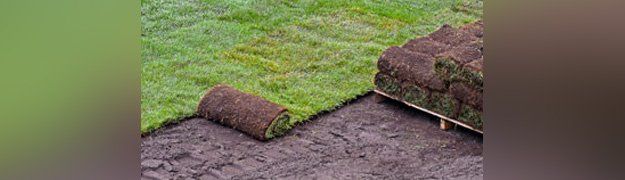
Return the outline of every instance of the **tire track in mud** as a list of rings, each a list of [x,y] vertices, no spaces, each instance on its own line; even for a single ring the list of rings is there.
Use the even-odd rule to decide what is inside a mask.
[[[323,115],[295,128],[285,136],[266,142],[257,141],[235,130],[230,129],[204,119],[192,119],[160,129],[142,138],[141,149],[141,159],[142,179],[264,179],[275,178],[298,179],[325,178],[340,179],[378,179],[382,178],[403,179],[438,179],[442,178],[479,179],[483,176],[482,159],[482,139],[480,135],[461,129],[449,131],[438,130],[438,120],[428,115],[406,107],[391,101],[376,103],[371,93],[335,111]]]

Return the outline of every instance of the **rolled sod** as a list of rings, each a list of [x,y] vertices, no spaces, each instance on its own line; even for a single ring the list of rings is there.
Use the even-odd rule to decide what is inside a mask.
[[[197,108],[197,114],[202,117],[236,129],[245,133],[259,140],[267,140],[284,134],[291,128],[289,124],[289,115],[286,108],[257,96],[252,95],[241,92],[234,88],[226,85],[217,85],[207,92],[201,100]]]
[[[410,51],[415,52],[423,53],[432,56],[448,51],[451,48],[447,44],[441,43],[433,40],[429,37],[420,37],[422,38],[417,38],[409,41],[409,42],[402,46],[404,48]]]
[[[460,28],[454,28],[448,25],[444,25],[436,31],[427,36],[411,40],[401,47],[391,47],[384,51],[378,61],[379,72],[374,79],[377,88],[404,101],[427,109],[450,118],[461,121],[478,129],[482,129],[483,123],[482,115],[483,109],[483,82],[484,76],[482,72],[483,68],[483,24],[480,20]]]
[[[460,29],[462,30],[469,33],[474,35],[475,37],[482,38],[484,33],[483,31],[484,29],[484,25],[482,20],[480,20],[473,23],[466,25]]]
[[[404,48],[394,46],[384,51],[378,61],[378,68],[380,72],[384,72],[389,75],[402,82],[402,83],[406,83],[439,90],[443,90],[443,82],[439,79],[435,77],[433,66],[434,66],[434,58],[427,54],[416,52],[412,52]]]
[[[465,44],[463,44],[453,48],[446,52],[442,53],[436,56],[443,58],[447,58],[452,60],[457,63],[461,64],[465,64],[473,61],[482,57],[483,43],[483,42],[478,40],[476,41],[472,41]]]
[[[409,84],[404,84],[392,77],[383,73],[376,74],[375,83],[379,89],[410,103],[427,109],[442,115],[452,118],[456,118],[461,113],[459,107],[460,107],[459,100],[455,99],[452,95]]]
[[[455,98],[459,100],[464,104],[470,105],[472,107],[476,109],[481,111],[483,108],[483,91],[482,91],[475,87],[470,86],[464,83],[454,83],[450,85],[449,91],[451,95]]]
[[[483,60],[479,59],[475,60],[472,62],[464,64],[460,64],[451,59],[445,57],[441,57],[436,59],[434,65],[435,76],[443,82],[445,87],[449,87],[452,82],[462,82],[470,85],[476,87],[483,87],[483,82],[484,76],[482,70]]]
[[[454,28],[449,25],[445,24],[440,28],[436,31],[430,34],[429,37],[434,41],[449,45],[450,46],[454,46],[454,47],[465,43],[477,40],[481,38],[474,35],[479,33],[477,33],[466,30],[458,29]]]
[[[439,92],[413,85],[403,84],[398,80],[381,72],[375,75],[375,83],[378,89],[412,104],[416,105],[450,118],[453,118],[466,123],[481,130],[483,125],[482,112],[482,106],[483,102],[482,97],[482,91],[467,89],[463,89],[466,87],[455,82],[448,92]]]

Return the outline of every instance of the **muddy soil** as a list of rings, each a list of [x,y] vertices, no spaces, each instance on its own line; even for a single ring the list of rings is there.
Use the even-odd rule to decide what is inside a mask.
[[[321,115],[305,124],[301,124],[284,136],[265,142],[258,141],[240,132],[207,120],[196,118],[162,128],[142,138],[141,149],[141,179],[483,179],[482,136],[461,128],[448,131],[439,131],[437,118],[387,99],[379,104],[371,93],[354,101],[335,111]]]

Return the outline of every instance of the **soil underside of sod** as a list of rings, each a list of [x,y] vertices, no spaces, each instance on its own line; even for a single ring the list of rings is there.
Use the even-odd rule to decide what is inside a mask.
[[[483,53],[484,49],[482,40],[483,32],[483,25],[481,20],[460,28],[454,28],[448,25],[443,26],[428,36],[420,37],[410,41],[401,47],[394,46],[387,49],[379,58],[378,65],[380,72],[376,74],[375,83],[378,89],[414,105],[420,106],[450,118],[459,120],[477,129],[482,129],[484,124],[482,116],[483,106]]]
[[[391,100],[380,103],[375,102],[372,93],[354,101],[335,111],[323,114],[309,122],[296,127],[285,135],[268,142],[257,141],[240,132],[200,118],[187,120],[161,128],[142,138],[141,149],[141,169],[143,178],[178,179],[256,179],[263,178],[308,179],[314,177],[321,179],[477,179],[483,178],[482,157],[482,135],[461,128],[442,132],[438,127],[439,119]]]

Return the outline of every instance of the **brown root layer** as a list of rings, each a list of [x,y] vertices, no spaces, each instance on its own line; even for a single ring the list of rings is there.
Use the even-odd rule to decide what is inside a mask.
[[[420,37],[422,38],[417,38],[409,41],[409,42],[402,46],[404,48],[410,51],[415,52],[426,54],[433,56],[448,51],[451,47],[447,45],[439,42],[437,42],[428,37]]]
[[[465,84],[463,83],[454,83],[450,85],[450,94],[455,98],[459,100],[464,104],[470,105],[472,107],[476,109],[481,111],[483,108],[483,91]]]
[[[472,41],[465,44],[460,45],[450,49],[450,50],[446,52],[440,53],[436,56],[439,58],[447,58],[452,60],[456,63],[463,65],[469,63],[482,57],[483,43],[482,41]]]
[[[465,43],[477,40],[479,37],[474,36],[475,33],[473,33],[463,30],[454,28],[449,25],[445,24],[440,28],[436,31],[430,34],[429,36],[432,40],[446,44],[450,46],[454,46],[454,47]]]
[[[461,30],[465,31],[475,36],[475,37],[482,38],[484,33],[484,25],[482,20],[480,20],[473,23],[467,25],[461,28]]]
[[[217,85],[207,92],[201,100],[197,108],[198,115],[202,117],[236,129],[245,133],[259,140],[266,140],[278,135],[282,134],[290,128],[282,128],[284,123],[288,123],[288,118],[287,109],[281,106],[254,95],[246,94],[226,85]]]
[[[433,89],[441,90],[444,88],[441,80],[440,80],[435,76],[433,67],[434,65],[434,60],[432,56],[426,54],[410,51],[400,47],[391,47],[383,52],[382,56],[378,59],[378,67],[380,71],[395,78],[402,82],[418,85],[424,87],[424,86]]]

